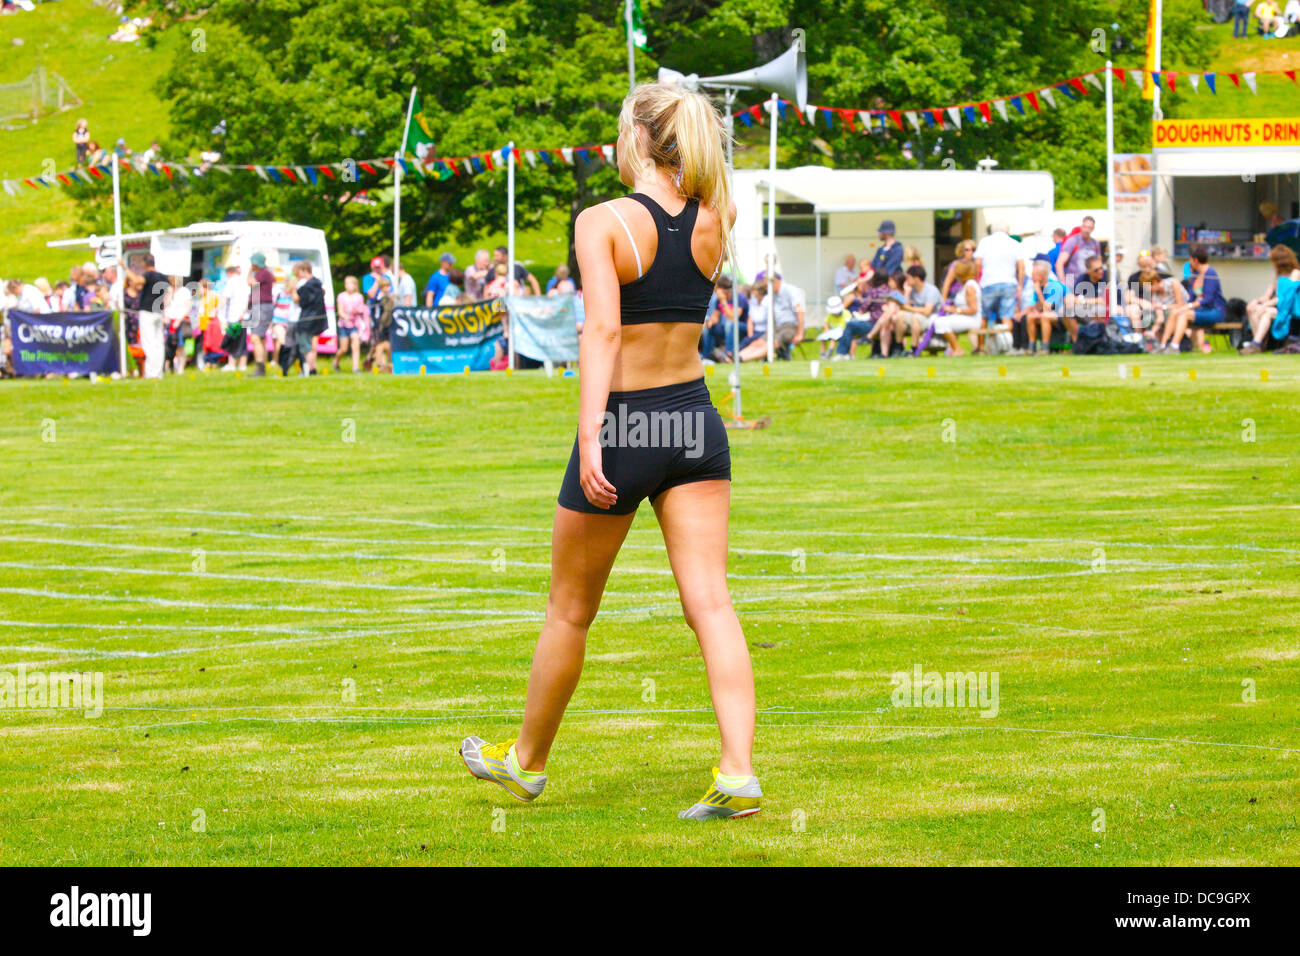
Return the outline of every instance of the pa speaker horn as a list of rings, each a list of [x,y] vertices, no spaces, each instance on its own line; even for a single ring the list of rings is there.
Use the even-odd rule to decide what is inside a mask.
[[[771,92],[792,103],[802,112],[807,104],[807,82],[806,61],[801,42],[797,40],[785,53],[765,64],[749,70],[718,76],[700,77],[696,74],[685,74],[666,68],[660,68],[658,75],[659,82],[679,85],[692,90],[702,88],[726,88],[756,90]]]

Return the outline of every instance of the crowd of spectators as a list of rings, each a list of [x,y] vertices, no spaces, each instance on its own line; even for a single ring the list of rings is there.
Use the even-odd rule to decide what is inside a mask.
[[[1256,34],[1265,38],[1282,38],[1295,30],[1300,23],[1300,0],[1284,0],[1284,6],[1277,0],[1261,0],[1253,8]],[[1234,38],[1243,39],[1249,37],[1252,14],[1251,0],[1233,0],[1232,16]]]

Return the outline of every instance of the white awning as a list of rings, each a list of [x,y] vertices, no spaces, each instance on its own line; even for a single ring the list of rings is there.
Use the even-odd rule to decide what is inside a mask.
[[[823,167],[801,167],[761,174],[756,185],[762,197],[773,184],[778,202],[800,202],[812,205],[820,212],[852,212],[967,209],[1016,207],[1043,208],[1052,202],[1053,182],[1048,172],[945,170],[842,170]]]

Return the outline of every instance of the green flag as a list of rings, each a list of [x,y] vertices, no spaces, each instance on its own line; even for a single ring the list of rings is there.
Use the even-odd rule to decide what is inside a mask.
[[[630,20],[628,25],[634,46],[645,52],[650,52],[650,49],[644,27],[640,0],[631,0],[630,7]]]
[[[409,119],[404,134],[402,149],[402,155],[412,151],[422,163],[426,156],[433,153],[435,143],[433,133],[427,120],[419,93],[415,91],[414,97]]]

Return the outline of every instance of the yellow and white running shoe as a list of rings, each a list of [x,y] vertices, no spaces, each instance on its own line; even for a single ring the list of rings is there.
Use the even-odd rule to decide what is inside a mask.
[[[534,773],[523,771],[519,766],[513,751],[515,741],[511,740],[501,745],[490,744],[475,735],[464,739],[459,752],[471,774],[477,778],[494,782],[521,801],[530,802],[541,794],[548,779],[544,773]]]
[[[736,818],[750,816],[759,812],[762,793],[756,775],[745,778],[729,778],[721,774],[718,767],[714,767],[712,784],[698,802],[686,810],[679,812],[679,818],[686,819]]]

